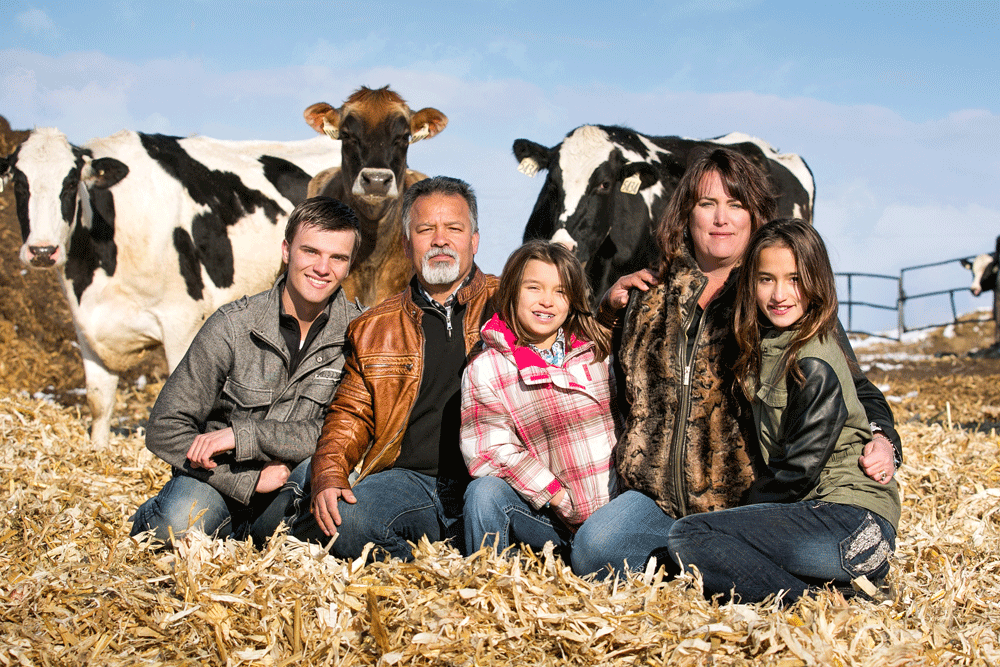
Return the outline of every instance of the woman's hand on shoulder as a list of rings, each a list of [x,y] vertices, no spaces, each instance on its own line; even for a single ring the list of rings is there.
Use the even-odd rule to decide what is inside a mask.
[[[620,277],[605,294],[603,298],[603,303],[612,310],[620,310],[628,304],[630,289],[645,291],[658,284],[658,277],[654,272],[648,269],[642,270]]]

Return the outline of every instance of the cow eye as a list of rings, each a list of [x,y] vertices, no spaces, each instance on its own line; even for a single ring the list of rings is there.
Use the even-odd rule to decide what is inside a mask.
[[[598,186],[598,190],[604,192],[610,190],[611,186],[611,182],[606,180],[601,182]]]

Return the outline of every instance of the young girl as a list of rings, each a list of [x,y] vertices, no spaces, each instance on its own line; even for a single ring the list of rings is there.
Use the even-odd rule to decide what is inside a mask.
[[[482,329],[483,352],[472,360],[463,375],[461,449],[473,479],[465,494],[465,545],[471,553],[486,543],[501,552],[514,541],[540,548],[549,540],[564,553],[569,550],[575,530],[614,493],[616,482],[610,459],[619,425],[608,361],[609,333],[591,317],[589,288],[579,260],[562,245],[532,240],[515,251],[505,265],[496,297],[498,312]]]
[[[838,309],[834,277],[823,241],[810,225],[796,218],[769,222],[751,236],[738,280],[734,325],[741,352],[735,370],[738,387],[752,403],[754,420],[766,469],[749,490],[749,506],[685,517],[673,524],[668,541],[670,554],[683,566],[696,567],[702,573],[706,595],[735,593],[743,602],[756,602],[784,590],[786,602],[794,600],[811,588],[831,582],[847,586],[853,581],[869,594],[888,572],[901,510],[895,480],[870,480],[858,465],[871,432],[851,378],[850,365],[834,334]]]

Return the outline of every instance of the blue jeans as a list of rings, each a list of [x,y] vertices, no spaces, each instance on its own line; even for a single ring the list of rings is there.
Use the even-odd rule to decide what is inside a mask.
[[[309,458],[296,466],[281,489],[275,492],[254,494],[249,504],[245,505],[220,493],[206,482],[176,472],[157,495],[143,503],[131,517],[133,536],[152,529],[156,538],[169,546],[171,529],[175,537],[180,537],[192,527],[197,527],[207,534],[219,538],[231,537],[242,540],[250,536],[258,547],[263,546],[267,539],[275,532],[282,521],[289,525],[306,504],[307,498],[305,486],[309,476]]]
[[[369,555],[369,560],[386,555],[406,561],[414,559],[409,542],[417,543],[425,534],[430,542],[452,538],[462,551],[462,495],[464,483],[429,476],[411,470],[392,468],[364,477],[351,488],[357,503],[338,502],[338,508],[342,521],[331,549],[333,555],[345,559],[358,559],[369,541],[376,546]],[[292,534],[302,540],[325,544],[332,539],[323,533],[310,511],[293,526]]]
[[[758,602],[783,590],[787,601],[794,601],[813,588],[829,583],[849,585],[851,580],[863,574],[876,585],[888,575],[890,554],[894,551],[895,531],[889,522],[877,514],[855,506],[815,501],[806,501],[789,504],[760,504],[684,517],[676,522],[669,534],[669,553],[685,567],[697,566],[703,577],[706,595],[729,594],[732,589],[742,602]]]
[[[550,540],[558,550],[566,553],[571,546],[573,538],[570,531],[551,510],[535,510],[504,480],[492,475],[472,480],[465,492],[465,542],[470,553],[479,549],[485,540],[487,546],[496,546],[497,553],[501,553],[514,543],[526,544],[540,550]]]
[[[652,498],[638,491],[628,489],[592,514],[578,531],[574,539],[571,557],[573,571],[581,577],[596,572],[601,579],[613,573],[617,575],[629,570],[642,572],[652,552],[667,545],[667,539],[675,519],[664,513]],[[668,558],[666,565],[671,566]]]

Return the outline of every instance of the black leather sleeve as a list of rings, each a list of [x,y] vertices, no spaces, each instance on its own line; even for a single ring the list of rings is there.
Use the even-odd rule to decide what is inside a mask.
[[[767,474],[755,482],[749,493],[749,503],[786,503],[801,500],[815,485],[835,446],[849,415],[836,372],[824,360],[806,357],[798,362],[806,378],[806,384],[801,387],[790,376],[787,385],[787,403],[781,417],[782,447],[785,453],[784,457],[769,461]]]
[[[903,461],[901,439],[894,427],[894,416],[890,407],[883,394],[864,374],[858,367],[857,359],[843,326],[839,321],[835,332],[841,347],[852,363],[852,371],[857,395],[865,410],[869,422],[874,422],[879,425],[892,444],[898,460]]]

